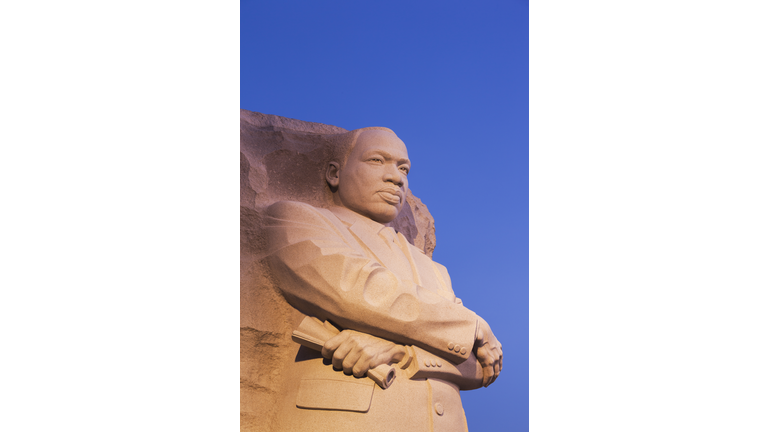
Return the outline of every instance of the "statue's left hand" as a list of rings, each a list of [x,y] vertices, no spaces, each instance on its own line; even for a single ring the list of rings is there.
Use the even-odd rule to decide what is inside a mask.
[[[352,330],[343,330],[325,343],[322,350],[323,357],[331,359],[334,368],[343,370],[347,374],[352,374],[356,377],[363,377],[371,369],[383,364],[388,364],[399,362],[406,354],[405,347],[384,339]]]
[[[496,338],[487,322],[483,319],[479,317],[474,351],[477,358],[483,369],[483,386],[487,387],[497,379],[502,369],[503,359],[502,345]]]

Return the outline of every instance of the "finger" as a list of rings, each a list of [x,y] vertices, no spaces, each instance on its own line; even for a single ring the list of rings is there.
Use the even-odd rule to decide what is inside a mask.
[[[352,368],[352,372],[354,376],[360,378],[364,376],[368,371],[371,367],[370,361],[366,359],[366,356],[361,356]]]
[[[496,380],[497,376],[495,372],[495,367],[493,363],[489,366],[490,373],[490,377],[489,379],[488,386],[490,386]]]
[[[341,359],[340,365],[345,374],[352,375],[352,369],[359,359],[362,353],[360,343],[357,338],[352,335],[338,348],[336,352],[344,350],[345,356]]]
[[[493,372],[492,371],[492,367],[486,366],[484,367],[483,368],[483,385],[484,387],[488,387],[490,385]]]
[[[361,350],[355,348],[351,350],[349,352],[343,360],[342,364],[342,368],[345,374],[353,374],[353,368],[360,359]]]
[[[350,352],[355,345],[347,343],[349,341],[345,341],[333,352],[332,363],[334,368],[338,370],[343,369],[343,362]]]
[[[343,331],[326,341],[321,351],[322,356],[325,358],[330,359],[338,348],[348,337],[348,333]]]
[[[495,350],[492,350],[489,352],[490,356],[490,367],[492,371],[492,377],[489,383],[489,385],[493,383],[498,378],[499,374],[499,359]]]

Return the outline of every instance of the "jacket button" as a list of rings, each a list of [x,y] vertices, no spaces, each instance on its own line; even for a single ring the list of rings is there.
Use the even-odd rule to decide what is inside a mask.
[[[431,365],[429,360],[427,359],[425,359],[424,362],[424,364],[426,367],[430,367]]]
[[[442,364],[440,360],[439,359],[436,361],[437,367],[442,367]]]
[[[453,350],[457,353],[460,351],[461,347],[457,345],[455,345]]]
[[[460,352],[462,355],[466,354],[467,350],[465,347],[462,347],[460,351]]]
[[[453,349],[455,344],[453,342],[449,342],[448,345],[448,349],[451,350]]]
[[[438,402],[434,405],[435,411],[438,415],[442,416],[444,412],[444,409],[442,404]]]

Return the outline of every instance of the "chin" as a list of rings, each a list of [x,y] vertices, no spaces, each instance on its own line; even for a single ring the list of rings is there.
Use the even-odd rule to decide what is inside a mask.
[[[386,224],[393,221],[398,215],[401,209],[400,208],[390,207],[389,209],[383,210],[370,215],[369,217],[379,223]]]

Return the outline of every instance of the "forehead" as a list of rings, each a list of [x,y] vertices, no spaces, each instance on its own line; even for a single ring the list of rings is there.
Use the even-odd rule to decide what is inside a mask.
[[[397,158],[408,158],[407,149],[402,140],[390,132],[377,130],[364,131],[359,135],[352,153],[358,155],[371,151],[382,150]]]

